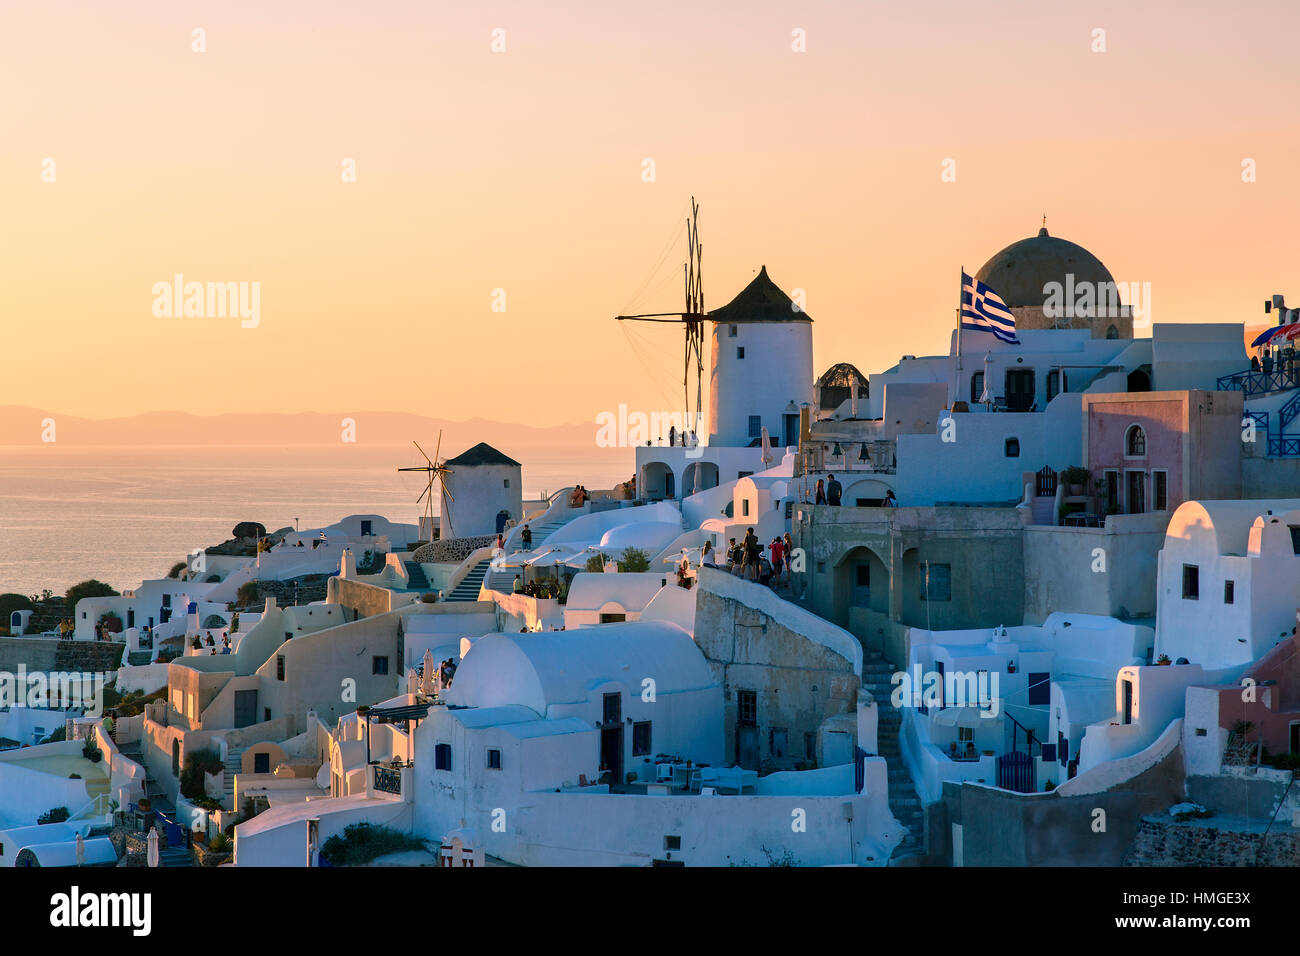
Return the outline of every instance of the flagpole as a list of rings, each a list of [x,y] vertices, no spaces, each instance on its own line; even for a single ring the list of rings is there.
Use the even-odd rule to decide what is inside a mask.
[[[959,283],[959,301],[956,313],[957,355],[953,396],[949,408],[957,401],[957,396],[960,392],[962,345],[961,313],[962,297],[964,293],[964,264],[961,268]]]

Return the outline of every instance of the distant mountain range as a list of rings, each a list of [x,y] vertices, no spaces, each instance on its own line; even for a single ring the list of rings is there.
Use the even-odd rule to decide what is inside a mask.
[[[0,406],[0,446],[42,445],[48,432],[46,420],[53,419],[55,441],[62,446],[283,445],[340,444],[349,419],[354,425],[355,440],[360,444],[404,444],[416,439],[431,456],[442,428],[443,456],[454,455],[479,442],[516,447],[593,445],[596,433],[596,422],[535,426],[476,418],[465,421],[449,421],[408,413],[375,411],[327,413],[243,413],[200,415],[182,412],[153,412],[121,418],[90,419],[23,406]]]

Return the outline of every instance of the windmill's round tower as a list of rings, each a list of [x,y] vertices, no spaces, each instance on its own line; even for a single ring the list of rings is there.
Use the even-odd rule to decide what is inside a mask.
[[[707,314],[712,326],[709,445],[749,447],[761,438],[761,427],[767,427],[773,446],[798,444],[799,405],[813,401],[812,319],[769,279],[764,265],[756,278],[728,304]]]
[[[442,463],[448,470],[441,478],[440,538],[444,539],[493,535],[501,530],[500,524],[507,519],[519,520],[522,516],[522,465],[486,443],[479,443],[461,454]]]

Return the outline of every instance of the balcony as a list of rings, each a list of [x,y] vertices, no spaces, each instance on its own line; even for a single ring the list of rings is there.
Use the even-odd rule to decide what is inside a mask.
[[[401,795],[401,770],[376,765],[373,767],[374,773],[374,787],[376,791],[397,795]]]
[[[1217,378],[1217,390],[1230,391],[1235,390],[1244,392],[1244,398],[1300,387],[1300,365],[1291,363],[1275,368],[1269,372],[1249,370]]]

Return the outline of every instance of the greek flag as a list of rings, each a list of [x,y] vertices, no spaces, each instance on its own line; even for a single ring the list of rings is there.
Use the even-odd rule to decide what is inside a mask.
[[[1012,344],[1020,344],[1016,336],[1014,316],[999,295],[990,287],[962,272],[961,312],[961,328],[965,330],[990,332],[1002,341]]]

